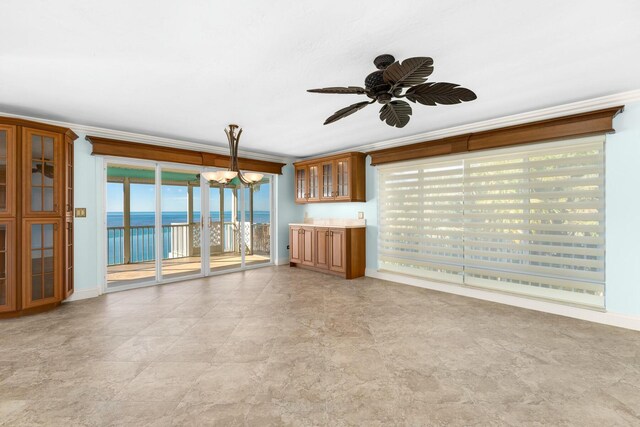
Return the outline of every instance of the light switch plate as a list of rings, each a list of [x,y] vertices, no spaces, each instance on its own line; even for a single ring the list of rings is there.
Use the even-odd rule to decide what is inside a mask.
[[[75,208],[75,217],[80,218],[85,218],[86,216],[86,208]]]
[[[360,211],[358,213],[358,219],[364,219],[364,212]]]

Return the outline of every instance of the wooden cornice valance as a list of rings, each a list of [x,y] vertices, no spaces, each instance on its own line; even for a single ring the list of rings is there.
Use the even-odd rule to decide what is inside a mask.
[[[148,144],[130,142],[94,136],[86,136],[86,140],[92,144],[92,155],[104,155],[148,160],[169,162],[212,167],[228,168],[230,157],[226,155],[160,146]],[[238,158],[239,169],[251,171],[275,174],[282,174],[282,168],[286,164],[246,158]]]
[[[625,106],[616,107],[518,125],[474,133],[471,133],[435,140],[368,152],[371,157],[371,165],[377,165],[443,155],[452,154],[554,140],[564,138],[577,137],[614,132],[613,125],[613,119]]]
[[[71,141],[75,141],[79,136],[72,131],[73,130],[63,127],[40,122],[17,118],[12,117],[8,117],[0,116],[0,124],[5,124],[9,125],[27,127],[31,127],[36,128],[40,130],[46,130],[51,132],[64,134],[66,138],[70,139]]]

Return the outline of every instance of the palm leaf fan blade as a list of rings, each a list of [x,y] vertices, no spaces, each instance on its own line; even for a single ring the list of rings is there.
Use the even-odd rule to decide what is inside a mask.
[[[468,102],[477,99],[476,93],[468,89],[452,83],[441,82],[439,83],[426,83],[415,86],[407,90],[406,94],[406,98],[413,102],[417,102],[424,105],[434,106],[438,104],[447,105],[458,104],[464,102]]]
[[[385,69],[383,75],[384,81],[397,87],[407,87],[424,83],[428,77],[433,73],[433,59],[429,57],[413,57],[400,62],[395,62]]]
[[[401,128],[405,126],[409,122],[412,111],[411,107],[406,101],[391,101],[383,106],[380,111],[380,120],[385,122],[390,126]]]
[[[326,125],[334,122],[350,115],[358,111],[371,103],[368,101],[363,101],[349,106],[341,109],[337,111],[324,121],[324,125]]]
[[[307,92],[316,93],[339,94],[365,94],[366,92],[364,88],[355,86],[351,86],[347,87],[329,87],[325,88],[311,89],[307,90]]]

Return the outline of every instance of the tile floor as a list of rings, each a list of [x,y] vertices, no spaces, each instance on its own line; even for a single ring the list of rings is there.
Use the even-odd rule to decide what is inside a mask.
[[[640,333],[366,278],[347,282],[334,277],[287,267],[270,267],[204,279],[116,293],[89,300],[67,303],[51,313],[0,322],[0,425],[92,426],[273,425],[516,425],[640,425]]]

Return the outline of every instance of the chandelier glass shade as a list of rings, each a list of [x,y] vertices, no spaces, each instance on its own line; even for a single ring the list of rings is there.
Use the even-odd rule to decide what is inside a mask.
[[[242,128],[234,124],[230,124],[225,130],[228,139],[230,151],[230,165],[228,170],[212,171],[203,172],[202,175],[207,181],[214,181],[223,184],[227,184],[236,177],[245,185],[251,185],[259,182],[263,179],[263,174],[257,173],[247,173],[243,174],[239,169],[238,164],[238,146],[240,137],[242,133]],[[236,130],[238,130],[237,135]]]

